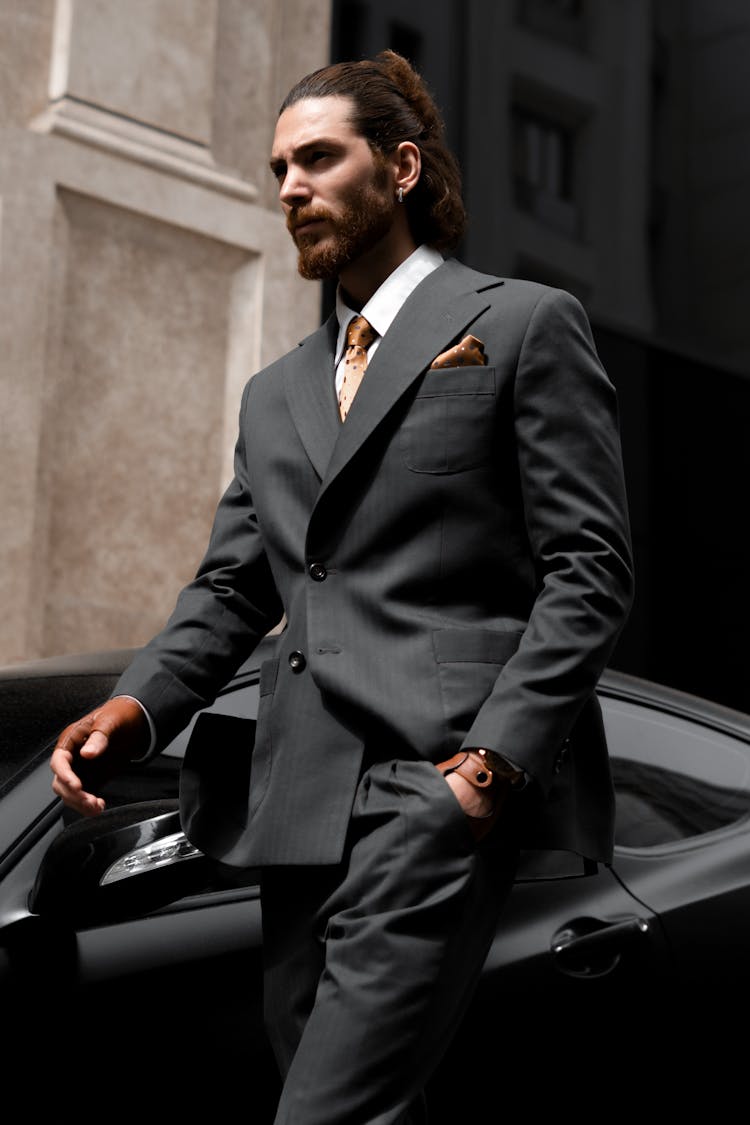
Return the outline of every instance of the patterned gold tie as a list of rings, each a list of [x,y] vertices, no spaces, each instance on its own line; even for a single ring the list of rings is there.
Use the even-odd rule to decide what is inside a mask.
[[[347,327],[345,358],[345,372],[339,396],[339,408],[341,420],[345,419],[361,382],[367,363],[367,349],[378,335],[365,318],[361,315],[354,318]]]

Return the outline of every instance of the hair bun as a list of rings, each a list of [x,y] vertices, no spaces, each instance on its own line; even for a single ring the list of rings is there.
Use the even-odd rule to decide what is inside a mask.
[[[393,50],[387,49],[378,54],[375,60],[417,115],[425,130],[435,130],[442,132],[444,126],[436,105],[422,78],[408,60]]]

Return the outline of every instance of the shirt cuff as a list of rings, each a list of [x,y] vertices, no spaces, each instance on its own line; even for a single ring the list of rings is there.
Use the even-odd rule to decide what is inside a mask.
[[[135,765],[146,761],[151,756],[156,744],[156,729],[153,720],[145,706],[134,696],[123,694],[114,698],[124,698],[129,699],[138,704],[142,711],[149,725],[150,737],[150,742],[147,750],[144,754],[137,758],[130,759]]]

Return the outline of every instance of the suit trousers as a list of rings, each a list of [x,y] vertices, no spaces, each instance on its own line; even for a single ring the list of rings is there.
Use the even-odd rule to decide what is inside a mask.
[[[284,1082],[274,1125],[389,1125],[427,1120],[423,1090],[450,1044],[474,991],[514,878],[518,854],[514,831],[500,820],[490,833],[491,848],[475,844],[467,818],[447,782],[430,762],[395,760],[374,762],[364,770],[356,792],[344,860],[333,867],[269,867],[262,873],[265,1020],[270,1040]],[[463,1064],[458,1061],[455,1073],[460,1084]]]

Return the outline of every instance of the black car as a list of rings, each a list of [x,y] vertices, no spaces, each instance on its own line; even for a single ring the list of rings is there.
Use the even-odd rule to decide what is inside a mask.
[[[625,1097],[691,1101],[697,1088],[744,1089],[743,1034],[750,984],[750,716],[610,670],[599,684],[617,791],[616,855],[612,866],[584,865],[566,853],[526,853],[474,1002],[429,1091],[435,1122],[460,1124],[486,1112],[488,1095],[503,1105],[529,1096],[539,1110],[588,1112],[598,1120],[600,1082],[615,1082],[620,1109]],[[261,1025],[261,921],[257,872],[220,868],[190,846],[179,829],[178,791],[182,759],[200,716],[154,761],[107,783],[108,811],[94,819],[78,818],[53,797],[48,761],[54,739],[63,726],[105,699],[133,652],[126,650],[48,659],[0,669],[0,1015],[6,1092],[15,1085],[39,1100],[95,1095],[122,1109],[184,1112],[242,1098],[249,1121],[271,1122],[279,1082]],[[228,738],[236,721],[253,722],[258,702],[258,667],[276,641],[269,636],[208,711],[225,717]],[[59,1089],[60,1066],[70,1087]]]

